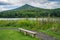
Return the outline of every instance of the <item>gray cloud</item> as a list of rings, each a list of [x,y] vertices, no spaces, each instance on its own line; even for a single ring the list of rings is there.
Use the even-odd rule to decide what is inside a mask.
[[[0,5],[11,5],[11,4],[4,2],[0,2]]]
[[[30,3],[27,4],[29,4],[36,7],[49,9],[59,8],[60,7],[60,3],[55,0],[56,1],[52,0],[54,1],[49,0],[51,1],[47,0],[31,0]]]
[[[39,8],[54,9],[54,8],[60,8],[60,0],[0,0],[0,10],[2,8],[3,9],[5,8],[5,9],[15,8],[15,7],[18,7],[24,5],[24,4],[28,4],[36,7],[39,7]],[[4,7],[1,7],[1,5],[4,5]],[[10,7],[7,6],[5,5],[9,5]],[[11,4],[11,5],[10,5]],[[13,6],[12,6],[13,5]]]

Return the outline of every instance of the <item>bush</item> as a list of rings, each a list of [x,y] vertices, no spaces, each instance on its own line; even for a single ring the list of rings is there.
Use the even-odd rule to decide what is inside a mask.
[[[28,29],[35,30],[43,30],[52,31],[60,33],[60,28],[59,30],[60,26],[60,23],[58,22],[43,22],[36,20],[37,21],[31,20],[24,20],[12,21],[8,21],[4,20],[6,21],[0,21],[0,27],[19,27]]]

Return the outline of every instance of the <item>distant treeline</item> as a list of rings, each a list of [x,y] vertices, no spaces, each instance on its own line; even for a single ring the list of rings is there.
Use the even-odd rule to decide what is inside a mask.
[[[37,17],[49,17],[47,16],[54,17],[60,17],[60,9],[50,9],[52,10],[46,9],[32,9],[28,10],[30,9],[27,9],[23,10],[12,10],[8,11],[0,12],[0,18],[29,18],[34,17],[32,18]]]

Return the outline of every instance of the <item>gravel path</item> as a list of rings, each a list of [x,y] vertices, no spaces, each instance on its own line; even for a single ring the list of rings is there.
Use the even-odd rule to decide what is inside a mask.
[[[48,34],[43,33],[39,32],[41,33],[37,33],[37,37],[42,40],[58,40],[56,38],[46,35]],[[18,28],[0,28],[0,30],[18,30]]]
[[[0,30],[18,30],[18,28],[0,28]]]
[[[47,35],[48,34],[42,33],[41,32],[37,34],[37,37],[41,39],[42,40],[59,40],[55,38]]]

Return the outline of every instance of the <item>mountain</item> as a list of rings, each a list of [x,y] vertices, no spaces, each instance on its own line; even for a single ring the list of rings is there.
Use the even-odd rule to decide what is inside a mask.
[[[20,7],[13,10],[21,10],[25,9],[23,10],[30,9],[28,10],[33,9],[37,8],[38,7],[34,7],[30,5],[26,4]]]
[[[27,4],[25,5],[24,5],[18,8],[16,8],[16,10],[25,9],[29,9],[34,7],[32,6],[31,6]]]
[[[37,12],[35,11],[40,11],[44,10],[45,11],[49,9],[45,9],[36,7],[26,4],[22,6],[12,10],[13,12],[14,10],[18,12],[19,11],[25,11],[23,12],[28,11],[32,12],[31,11]]]
[[[48,14],[50,14],[50,17],[56,16],[54,17],[60,17],[60,8],[54,9],[46,9],[35,7],[34,7],[30,5],[26,4],[18,8],[11,10],[0,12],[0,18],[26,18],[27,17],[31,18],[34,17],[32,18],[39,17],[48,17]]]

